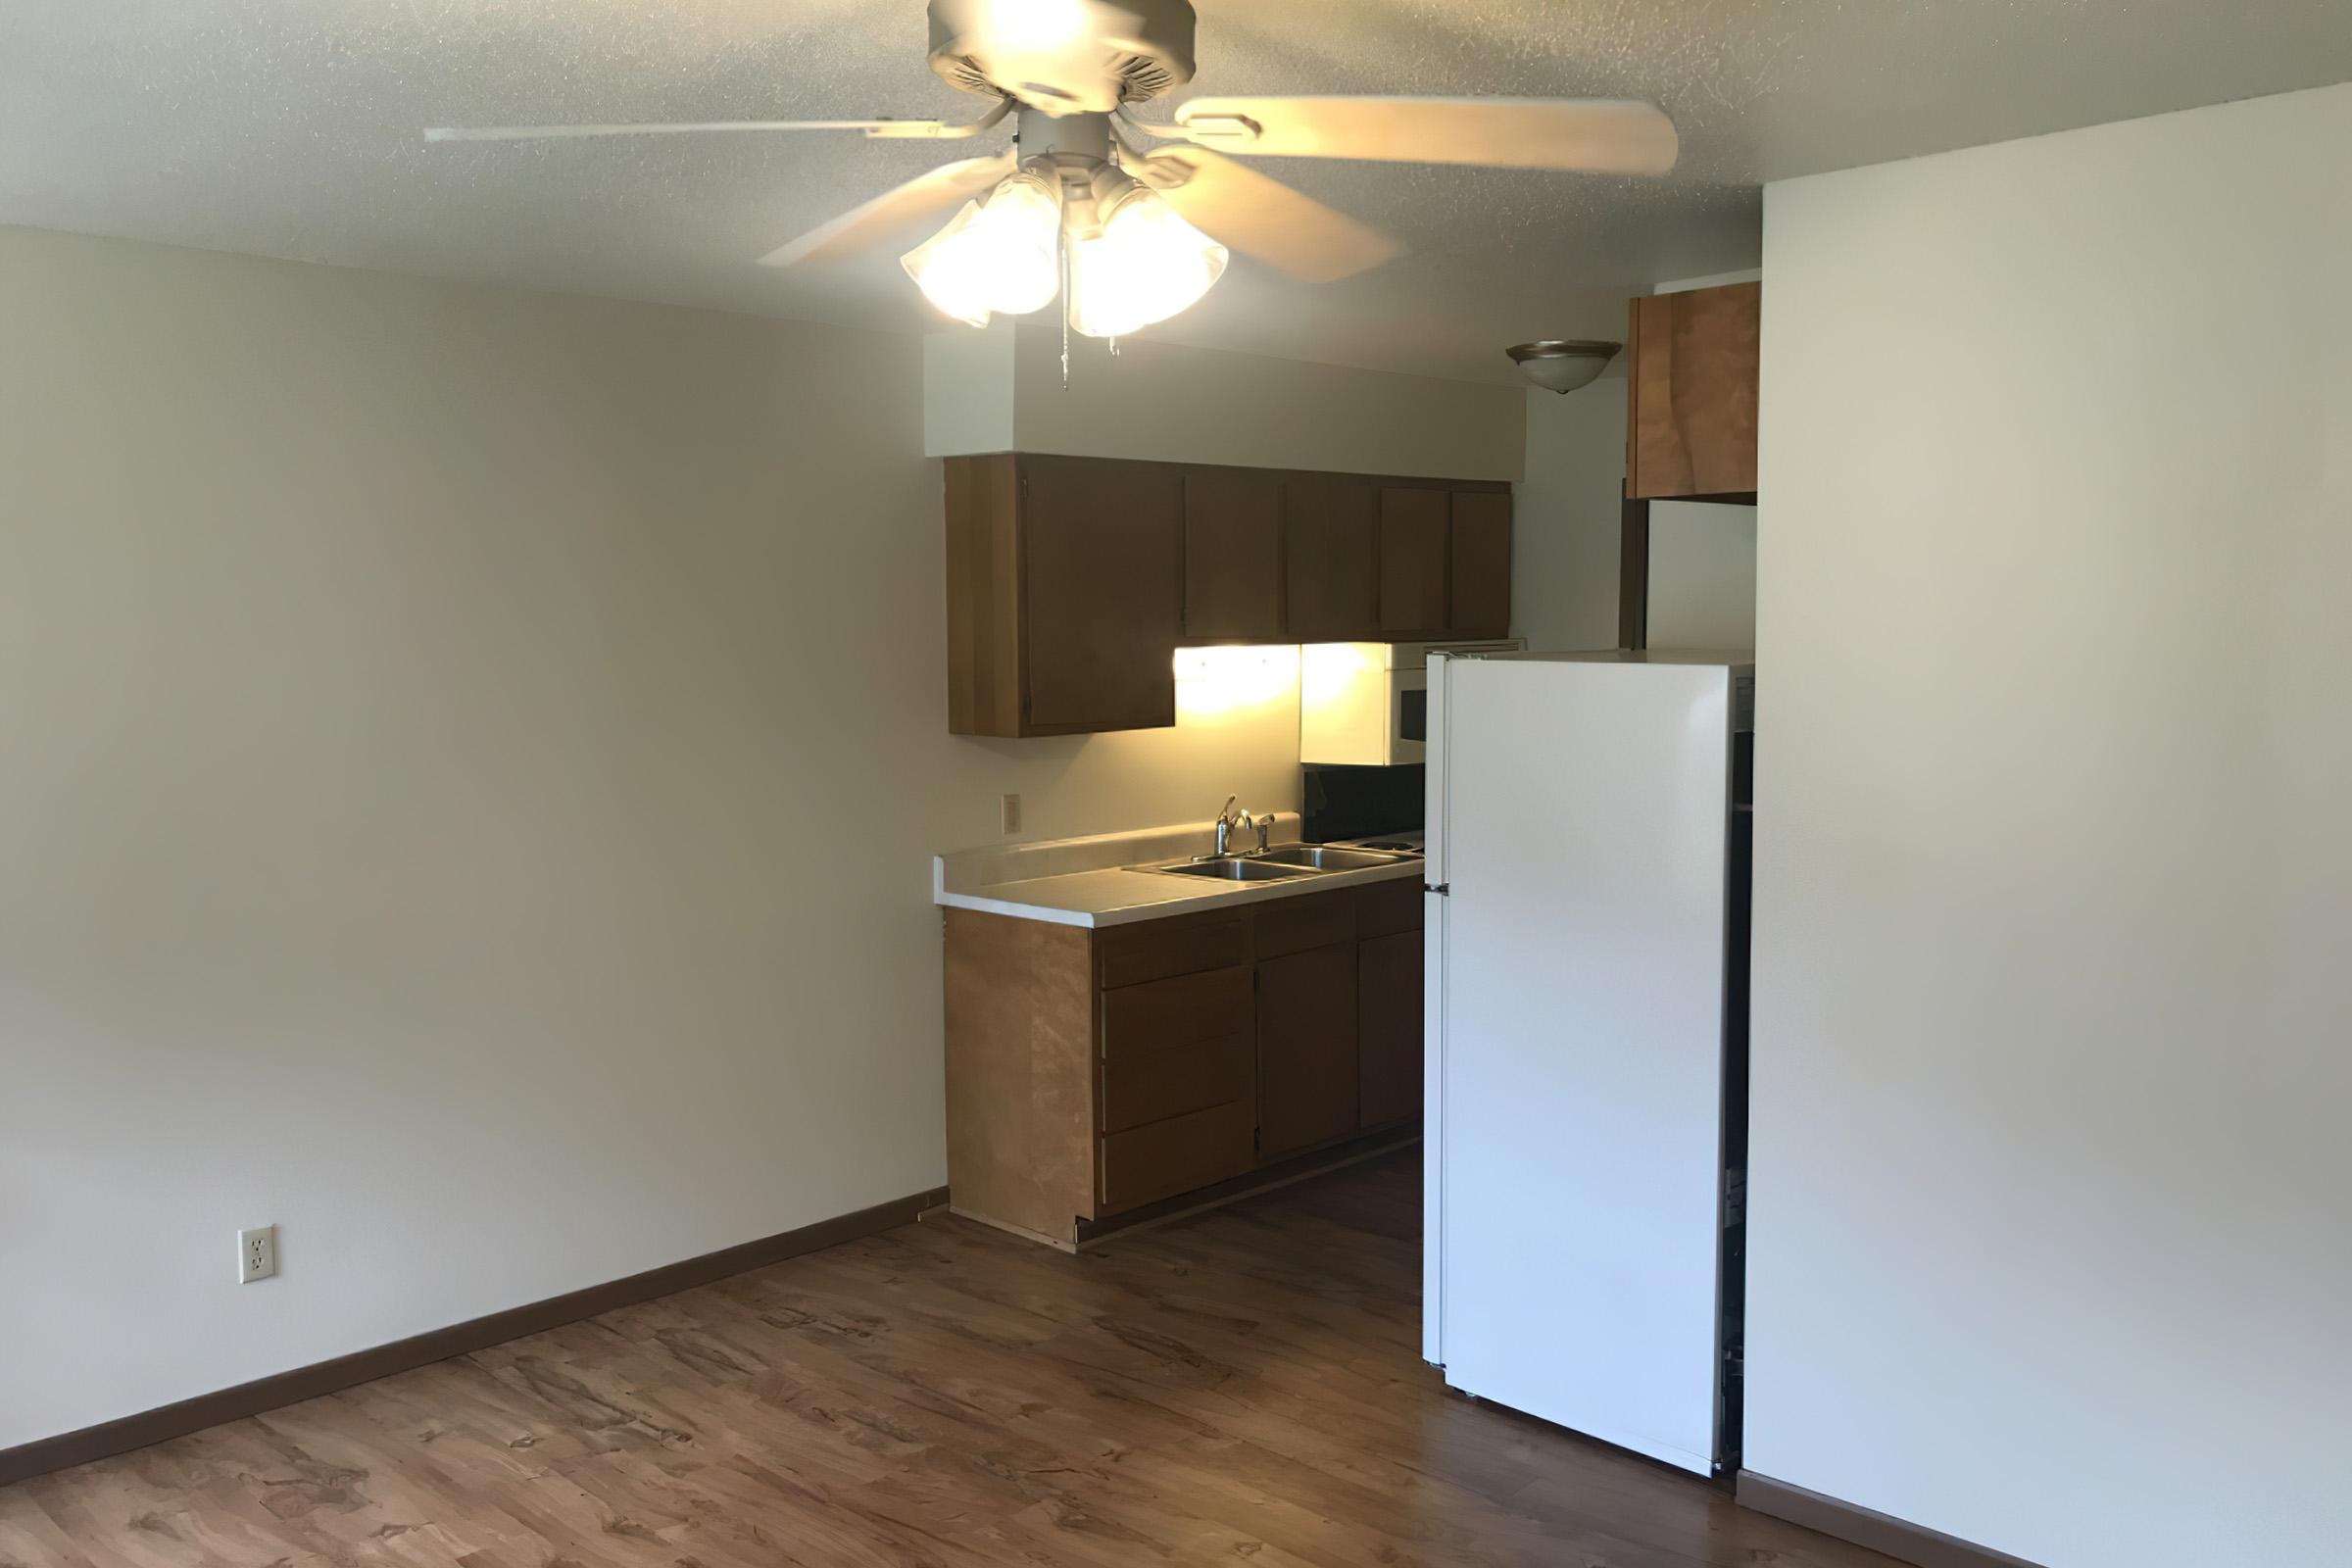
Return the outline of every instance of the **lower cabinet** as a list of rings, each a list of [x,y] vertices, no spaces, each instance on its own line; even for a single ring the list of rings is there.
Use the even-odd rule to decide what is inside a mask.
[[[1420,881],[1402,879],[1092,931],[956,908],[944,911],[950,1197],[956,1211],[1067,1247],[1096,1223],[1152,1203],[1248,1177],[1253,1170],[1418,1115],[1420,1073]]]
[[[1232,1102],[1106,1136],[1102,1140],[1102,1212],[1111,1213],[1246,1174],[1252,1166],[1253,1128],[1248,1106]]]
[[[1359,1101],[1361,1125],[1369,1127],[1418,1116],[1422,1110],[1423,1059],[1423,940],[1419,929],[1366,939],[1359,945],[1356,980],[1356,1015],[1359,1020]]]
[[[1251,973],[1247,964],[1194,973],[1104,991],[1101,1000],[1101,1201],[1107,1212],[1245,1174],[1253,1164],[1256,1099]]]
[[[1357,986],[1360,1118],[1366,1128],[1421,1115],[1423,1075],[1423,903],[1417,883],[1384,883],[1365,890],[1358,905]]]
[[[1257,969],[1256,1016],[1260,1152],[1265,1158],[1277,1158],[1359,1131],[1357,953],[1350,941],[1261,960]]]

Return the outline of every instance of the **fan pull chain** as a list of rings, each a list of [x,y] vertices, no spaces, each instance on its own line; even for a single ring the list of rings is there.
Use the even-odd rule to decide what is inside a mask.
[[[1062,389],[1066,391],[1069,386],[1070,343],[1070,314],[1072,303],[1069,239],[1065,228],[1058,236],[1057,250],[1060,267],[1061,297],[1062,301],[1060,365]]]

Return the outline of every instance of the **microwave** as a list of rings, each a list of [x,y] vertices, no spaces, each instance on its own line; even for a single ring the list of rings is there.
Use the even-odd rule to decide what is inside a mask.
[[[1427,737],[1427,656],[1432,650],[1461,656],[1522,651],[1523,639],[1465,642],[1308,644],[1300,649],[1300,761],[1308,764],[1395,765],[1424,762]]]

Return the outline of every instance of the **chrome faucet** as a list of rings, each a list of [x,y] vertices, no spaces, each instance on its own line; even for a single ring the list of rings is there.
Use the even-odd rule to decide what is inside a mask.
[[[1236,810],[1239,795],[1230,796],[1213,822],[1214,845],[1212,858],[1221,858],[1233,853],[1230,848],[1232,831],[1236,826],[1256,834],[1256,855],[1267,852],[1269,831],[1275,812],[1256,815],[1246,809]]]

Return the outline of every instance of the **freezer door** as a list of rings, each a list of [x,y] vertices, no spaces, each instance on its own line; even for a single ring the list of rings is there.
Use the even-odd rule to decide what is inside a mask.
[[[1436,937],[1431,1113],[1438,1124],[1430,1271],[1436,1278],[1435,1353],[1451,1385],[1702,1475],[1717,1454],[1718,1249],[1731,672],[1725,666],[1458,662],[1446,669],[1443,787],[1442,936]]]

